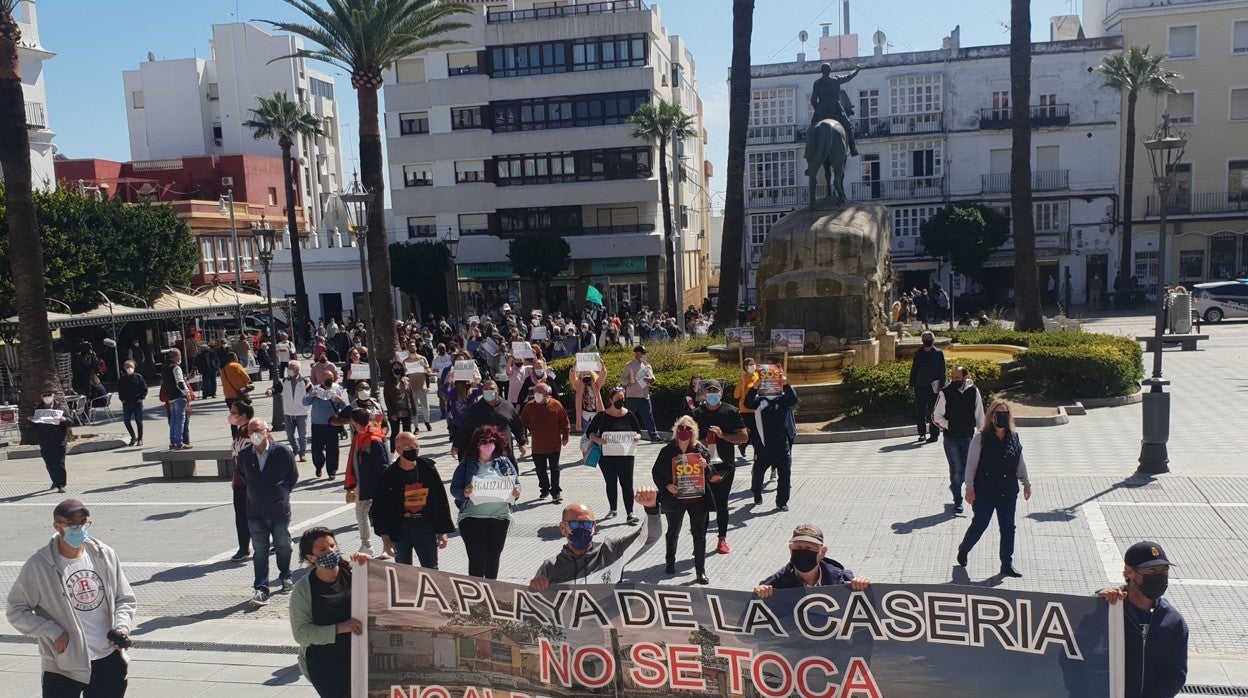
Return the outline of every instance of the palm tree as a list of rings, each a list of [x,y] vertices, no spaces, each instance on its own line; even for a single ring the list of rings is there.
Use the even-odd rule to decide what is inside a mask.
[[[1124,53],[1108,55],[1098,69],[1106,76],[1104,86],[1125,94],[1127,102],[1123,193],[1122,206],[1122,233],[1120,263],[1120,272],[1124,281],[1132,275],[1132,242],[1133,189],[1136,148],[1136,126],[1135,119],[1138,95],[1142,89],[1154,95],[1177,93],[1172,81],[1183,76],[1162,67],[1166,54],[1150,54],[1150,47],[1131,46]]]
[[[730,71],[730,97],[726,196],[721,244],[721,258],[719,292],[714,324],[720,330],[737,325],[738,287],[744,283],[741,275],[744,220],[744,193],[745,157],[751,93],[750,57],[754,0],[733,0],[733,47]]]
[[[668,306],[673,313],[679,314],[682,309],[681,294],[683,290],[677,288],[675,271],[677,262],[674,251],[665,237],[675,231],[671,206],[671,187],[669,179],[667,147],[671,141],[697,136],[694,117],[686,113],[678,106],[661,99],[657,105],[643,104],[626,121],[634,127],[633,138],[657,143],[660,176],[661,202],[664,225],[664,247],[668,264]]]
[[[30,416],[40,403],[41,391],[58,383],[46,306],[43,251],[33,195],[29,137],[27,129],[18,47],[21,37],[20,27],[13,16],[18,0],[0,0],[0,169],[4,177],[5,212],[9,238],[9,263],[19,321],[18,340],[19,373],[22,387],[18,401],[21,417]],[[31,443],[31,435],[25,419],[19,419],[22,443]]]
[[[300,238],[296,222],[295,206],[296,200],[295,183],[299,180],[298,163],[291,155],[297,137],[314,137],[322,135],[319,119],[307,111],[305,104],[292,102],[284,91],[276,91],[271,98],[258,97],[259,107],[250,111],[254,118],[243,123],[245,127],[252,128],[255,140],[276,139],[282,152],[288,233],[291,241],[291,255],[296,301],[296,311],[292,320],[296,344],[302,345],[308,326],[308,299],[303,271]]]
[[[359,150],[363,185],[373,196],[368,215],[366,243],[368,252],[373,314],[372,325],[378,357],[384,363],[394,355],[395,337],[388,240],[385,224],[384,200],[386,188],[383,169],[377,93],[383,84],[383,70],[406,56],[461,42],[437,37],[449,32],[469,28],[469,24],[450,20],[456,14],[473,14],[473,8],[466,4],[436,0],[323,0],[327,8],[312,0],[282,0],[312,20],[310,24],[262,20],[276,29],[300,36],[317,44],[319,48],[301,49],[286,57],[319,60],[342,68],[350,72],[352,86],[356,90],[359,113]]]
[[[1038,281],[1032,196],[1030,101],[1031,28],[1030,0],[1011,0],[1010,55],[1011,102],[1013,106],[1011,168],[1010,180],[1014,246],[1015,290],[1015,329],[1021,331],[1040,331],[1044,328]]]

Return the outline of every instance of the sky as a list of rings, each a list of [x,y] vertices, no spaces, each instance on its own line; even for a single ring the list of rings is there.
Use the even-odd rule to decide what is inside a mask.
[[[211,24],[259,19],[298,20],[303,17],[281,0],[117,0],[105,3],[77,0],[37,0],[41,43],[58,56],[45,64],[49,117],[59,152],[69,158],[130,159],[121,71],[136,68],[151,51],[159,60],[210,56]],[[894,52],[936,49],[956,24],[961,26],[962,47],[1008,43],[1009,0],[850,0],[850,28],[859,34],[859,48],[869,55],[873,31],[884,30]],[[668,32],[682,36],[694,55],[709,137],[707,154],[716,175],[709,190],[723,191],[727,154],[728,102],[727,76],[731,57],[732,0],[669,0],[657,4]],[[808,44],[808,55],[815,59],[820,22],[831,22],[833,34],[840,32],[841,0],[756,0],[752,48],[753,64],[791,62],[802,48],[797,33],[805,29],[814,40]],[[345,153],[344,169],[349,172],[357,166],[358,118],[348,77],[338,69],[329,70],[336,75]],[[1032,0],[1032,40],[1048,40],[1048,17],[1082,11],[1081,0]]]

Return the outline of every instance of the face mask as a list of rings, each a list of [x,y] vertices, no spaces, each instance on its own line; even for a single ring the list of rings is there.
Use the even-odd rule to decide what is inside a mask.
[[[534,401],[538,404],[543,404],[547,401],[547,396],[540,393],[534,394]]]
[[[497,446],[492,443],[482,443],[479,447],[480,460],[491,460]]]
[[[286,372],[286,376],[289,378],[295,378],[298,376],[298,372],[292,369],[288,369]]]
[[[580,551],[584,551],[590,548],[594,534],[594,529],[592,526],[588,528],[582,528],[572,529],[568,536],[569,545],[575,550]]]
[[[921,341],[925,347],[929,347],[933,346],[935,340],[931,339],[925,339]]]
[[[964,380],[954,380],[950,381],[950,385],[957,390],[961,390],[964,385]]]
[[[692,439],[693,433],[692,428],[688,427],[681,427],[676,430],[676,435],[678,440],[682,440],[687,441]]]
[[[135,372],[133,368],[127,368],[126,367],[125,372],[127,375],[131,375]]]
[[[242,424],[241,415],[230,413],[227,417],[227,421],[230,425],[235,426],[239,426]]]
[[[592,377],[586,376],[581,379],[583,384],[587,386],[592,384]]]
[[[73,548],[81,548],[88,538],[88,528],[81,526],[67,526],[64,530],[62,537],[66,544]]]
[[[791,562],[799,572],[807,573],[815,569],[819,563],[819,553],[815,551],[800,549],[791,551]]]
[[[407,449],[401,453],[402,458],[409,461],[415,462],[417,458],[419,453],[419,449]]]
[[[747,375],[753,375],[756,371],[755,365],[747,365],[744,370]]]
[[[1168,585],[1168,575],[1162,574],[1160,575],[1144,575],[1138,586],[1141,593],[1147,598],[1151,600],[1155,600],[1161,597],[1167,589]]]
[[[626,403],[624,399],[619,399],[612,402],[613,407],[617,409],[623,409]]]
[[[254,433],[249,436],[251,442],[256,446],[259,446],[267,440],[267,435],[260,433]]]
[[[341,553],[339,549],[334,549],[316,558],[315,563],[316,566],[323,569],[333,569],[339,566],[341,558]]]
[[[370,391],[367,389],[361,389],[357,391],[357,397],[361,400],[368,400],[370,396]]]
[[[397,369],[392,372],[394,376],[398,377],[402,378],[401,377],[405,375],[405,371],[402,369]]]
[[[721,401],[721,395],[717,393],[707,393],[705,399],[707,405],[711,407],[715,407],[719,405]]]
[[[330,389],[333,385],[333,381],[331,380],[327,380],[322,383],[322,387],[326,389]]]
[[[44,405],[51,405],[53,402],[53,396],[43,396],[42,400]]]
[[[997,428],[1004,429],[1008,428],[1009,424],[1009,415],[1005,413],[997,413],[993,415],[994,419],[994,424]]]
[[[497,398],[497,392],[494,390],[485,390],[482,394],[484,400],[488,402],[494,402]]]

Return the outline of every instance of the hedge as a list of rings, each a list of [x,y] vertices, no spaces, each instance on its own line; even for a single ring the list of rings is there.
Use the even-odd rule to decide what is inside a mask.
[[[851,414],[870,416],[911,415],[915,408],[913,391],[909,384],[910,362],[892,362],[871,366],[849,366],[842,371],[844,386],[852,392],[849,404]],[[970,371],[973,381],[981,388],[981,396],[987,408],[992,398],[992,389],[998,385],[1001,379],[1001,368],[997,362],[985,359],[968,359],[960,362]]]

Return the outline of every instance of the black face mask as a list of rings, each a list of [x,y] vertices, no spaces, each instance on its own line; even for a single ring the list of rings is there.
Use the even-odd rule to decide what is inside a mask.
[[[626,403],[625,400],[620,399],[613,401],[612,405],[617,409],[623,409]]]
[[[933,346],[935,340],[931,339],[925,339],[921,341],[925,347],[929,347]]]
[[[791,562],[796,570],[804,573],[808,573],[815,569],[819,563],[819,553],[811,550],[798,549],[791,551]]]
[[[998,413],[993,415],[994,419],[994,425],[1000,429],[1007,429],[1009,426],[1009,415],[1004,413]]]
[[[419,454],[419,449],[406,449],[401,454],[402,458],[409,461],[415,462]]]
[[[1141,594],[1147,598],[1154,601],[1161,597],[1166,591],[1168,587],[1168,575],[1160,574],[1162,575],[1143,575],[1141,581],[1138,586]]]
[[[322,384],[325,389],[331,389],[333,385],[333,381],[326,381]]]
[[[950,381],[950,385],[957,390],[961,390],[964,385],[964,380],[954,380]]]
[[[582,378],[582,383],[585,385],[591,385],[592,381],[592,377],[586,376]]]

